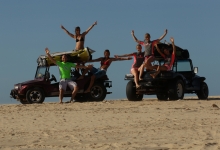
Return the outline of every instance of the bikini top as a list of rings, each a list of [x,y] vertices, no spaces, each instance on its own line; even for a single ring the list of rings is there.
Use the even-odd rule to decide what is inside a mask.
[[[84,38],[82,37],[79,39],[76,38],[76,42],[80,41],[84,41]]]
[[[103,58],[101,62],[101,66],[104,65],[105,65],[109,66],[110,64],[109,59],[105,61],[105,58]]]

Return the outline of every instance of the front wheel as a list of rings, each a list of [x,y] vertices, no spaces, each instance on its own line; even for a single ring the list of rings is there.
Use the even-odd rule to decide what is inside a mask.
[[[89,94],[88,96],[88,100],[91,101],[101,101],[105,99],[107,92],[106,88],[103,83],[97,82],[95,82],[91,88],[90,91],[91,92],[87,94]]]
[[[143,94],[136,94],[136,88],[134,83],[132,80],[128,82],[126,88],[126,94],[129,101],[141,101],[143,98]]]
[[[158,93],[157,96],[158,100],[167,100],[168,98],[168,93]]]
[[[183,99],[184,95],[184,85],[183,81],[179,79],[179,80],[174,81],[170,86],[169,91],[169,100],[174,100]]]
[[[19,100],[21,104],[29,104],[29,102],[25,99],[21,99]]]
[[[28,90],[26,94],[26,99],[30,104],[35,103],[43,103],[45,98],[45,96],[43,90],[39,88],[34,88],[29,90]]]
[[[200,90],[198,91],[196,92],[198,93],[196,93],[199,99],[204,100],[208,98],[209,92],[208,86],[205,82],[201,82],[200,86]]]
[[[81,102],[85,102],[89,99],[85,96],[87,95],[77,94],[74,99],[76,100],[74,101]]]

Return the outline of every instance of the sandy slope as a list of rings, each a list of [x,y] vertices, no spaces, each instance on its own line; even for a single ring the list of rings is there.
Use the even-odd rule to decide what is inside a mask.
[[[185,149],[193,149],[215,150],[220,149],[220,108],[213,107],[213,103],[220,107],[220,98],[212,98],[208,101],[203,101],[189,98],[179,101],[158,101],[154,99],[149,99],[138,102],[132,102],[124,100],[67,104],[48,103],[27,105],[0,105],[0,149],[5,150],[32,150],[36,149],[47,150],[93,149],[98,150],[121,150],[125,149],[132,150],[152,150]]]

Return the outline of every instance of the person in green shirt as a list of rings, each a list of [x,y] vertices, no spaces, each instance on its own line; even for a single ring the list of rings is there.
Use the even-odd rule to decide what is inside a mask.
[[[72,91],[72,95],[70,101],[70,102],[74,102],[74,98],[78,91],[78,88],[76,82],[72,81],[71,78],[71,68],[81,68],[88,69],[86,68],[91,67],[91,65],[87,66],[77,65],[73,64],[75,63],[67,62],[67,57],[66,55],[62,55],[62,62],[58,61],[56,61],[51,57],[50,52],[48,48],[45,48],[45,51],[49,59],[55,64],[59,67],[60,75],[61,76],[59,84],[59,103],[63,103],[63,94],[66,89],[67,85],[68,85]]]

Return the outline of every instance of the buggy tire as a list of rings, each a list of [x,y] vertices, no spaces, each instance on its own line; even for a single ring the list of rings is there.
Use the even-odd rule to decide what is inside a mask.
[[[201,90],[197,91],[196,95],[197,93],[198,99],[204,100],[208,99],[209,91],[208,86],[205,82],[201,82],[200,85],[200,89]]]
[[[168,100],[168,93],[158,93],[157,96],[158,101],[159,100],[163,100],[161,101],[166,100],[164,101]]]
[[[105,99],[107,92],[106,88],[103,83],[97,82],[95,82],[91,88],[89,93],[88,94],[88,101],[103,101]]]
[[[23,99],[21,99],[19,100],[21,104],[30,104],[27,100]]]
[[[39,88],[33,88],[29,90],[28,90],[26,94],[26,99],[30,104],[35,103],[43,103],[45,98],[45,96],[43,90]]]
[[[130,101],[141,101],[143,98],[143,94],[136,94],[136,88],[134,83],[132,80],[128,82],[126,87],[126,91],[127,99]]]
[[[169,97],[169,100],[174,100],[183,99],[184,95],[184,84],[182,80],[181,79],[177,79],[179,80],[176,80],[170,85],[169,90],[169,95],[168,93]]]
[[[76,100],[74,101],[81,102],[87,102],[88,99],[86,95],[84,94],[85,95],[79,94],[80,95],[77,94],[74,99]]]

